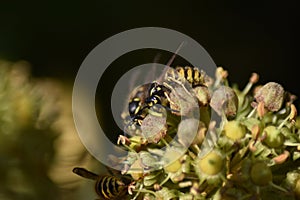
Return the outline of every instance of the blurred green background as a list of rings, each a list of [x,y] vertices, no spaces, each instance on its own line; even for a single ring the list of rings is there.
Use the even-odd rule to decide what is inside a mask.
[[[107,38],[122,31],[133,28],[148,26],[155,26],[173,29],[181,32],[195,39],[205,48],[217,65],[221,65],[229,71],[229,80],[238,84],[242,87],[246,84],[252,72],[257,72],[261,77],[260,82],[275,81],[283,85],[285,89],[300,97],[300,92],[297,81],[299,77],[296,71],[298,62],[297,57],[298,50],[296,30],[299,20],[296,16],[297,11],[296,0],[287,3],[263,1],[259,3],[241,2],[233,3],[201,1],[171,1],[167,2],[151,1],[52,1],[45,2],[33,1],[1,1],[0,3],[0,60],[15,62],[22,60],[27,61],[30,69],[27,73],[40,81],[37,85],[42,85],[47,81],[54,84],[47,91],[61,91],[53,94],[56,98],[54,102],[61,106],[61,111],[58,115],[64,119],[59,126],[50,132],[45,130],[50,138],[40,138],[36,143],[48,144],[49,151],[53,152],[53,160],[49,160],[51,167],[46,167],[39,180],[35,172],[39,169],[39,165],[28,165],[28,171],[18,170],[25,166],[13,162],[9,165],[5,164],[8,159],[17,157],[12,147],[8,153],[2,146],[0,154],[1,171],[6,167],[13,168],[12,175],[0,177],[0,184],[8,184],[7,179],[14,179],[16,173],[25,174],[32,173],[24,180],[33,187],[29,191],[20,189],[12,190],[15,182],[9,182],[10,186],[6,188],[1,185],[0,199],[40,199],[44,195],[51,199],[85,199],[89,199],[86,195],[94,195],[91,187],[85,185],[79,188],[79,184],[93,184],[88,181],[83,181],[71,173],[72,167],[80,165],[89,166],[98,171],[100,165],[90,157],[81,144],[72,123],[71,102],[72,83],[82,62],[92,49]],[[38,137],[31,132],[37,133],[35,125],[29,131],[34,139]],[[135,66],[135,62],[127,59],[129,65]],[[32,162],[23,157],[21,163]],[[35,176],[33,185],[30,178]],[[297,98],[295,106],[299,107]],[[28,132],[27,126],[23,131]],[[69,145],[76,143],[76,147]],[[37,189],[36,184],[42,187]],[[3,94],[7,95],[5,88]],[[25,141],[18,138],[19,142]]]

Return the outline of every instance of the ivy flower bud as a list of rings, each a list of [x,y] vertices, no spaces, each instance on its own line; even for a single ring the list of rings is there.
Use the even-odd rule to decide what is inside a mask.
[[[215,74],[216,79],[222,80],[220,79],[226,79],[228,76],[228,71],[226,70],[224,70],[224,68],[220,66],[218,67],[217,68]]]
[[[256,185],[260,186],[264,186],[268,184],[272,181],[272,172],[270,168],[263,162],[257,162],[253,164],[250,171],[250,175],[252,182]]]
[[[279,110],[282,106],[284,98],[284,92],[285,94],[283,87],[279,84],[275,82],[269,82],[261,87],[256,93],[254,96],[255,99],[257,103],[262,102],[264,103],[265,108],[266,108],[270,111],[274,112]]]
[[[236,115],[238,110],[238,98],[236,94],[233,89],[227,86],[220,86],[219,88],[214,91],[211,98],[210,105],[217,113],[218,115],[222,116],[223,112],[228,119],[232,119],[235,118]]]
[[[224,125],[223,134],[233,141],[241,139],[245,136],[246,132],[246,127],[239,122],[240,121],[233,120],[231,121],[229,121]]]
[[[213,151],[209,153],[201,159],[199,161],[198,166],[201,170],[204,173],[208,175],[215,175],[219,173],[223,169],[224,165],[224,160],[222,156],[216,152],[214,151]]]
[[[265,144],[272,148],[276,148],[281,146],[284,142],[285,140],[284,136],[278,128],[272,125],[268,125],[270,126],[265,127],[262,133],[266,135],[266,137],[263,141]]]
[[[165,166],[164,165],[164,169],[167,173],[171,172],[169,173],[174,173],[176,172],[180,169],[182,165],[179,159],[177,160],[176,160],[170,163]],[[170,149],[167,150],[165,156],[163,158],[164,161],[167,162],[171,160],[179,154],[181,153],[175,150],[170,148]]]
[[[211,151],[205,155],[200,157],[198,156],[196,160],[195,161],[194,165],[196,173],[200,179],[200,183],[206,180],[208,184],[211,184],[216,185],[222,182],[222,178],[224,178],[225,168],[226,170],[225,160],[224,156],[217,150],[213,150]]]

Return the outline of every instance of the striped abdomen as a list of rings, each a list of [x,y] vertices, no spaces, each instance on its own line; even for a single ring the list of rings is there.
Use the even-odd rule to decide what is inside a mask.
[[[200,72],[198,68],[193,68],[189,66],[182,67],[178,66],[177,65],[176,70],[180,76],[184,78],[191,84],[192,84],[192,87],[196,87],[202,85],[204,85],[204,77],[202,73]]]
[[[126,185],[123,181],[116,177],[112,176],[99,176],[99,177],[95,186],[95,189],[98,195],[104,199],[110,199],[108,200],[115,199],[121,197],[126,194],[127,190],[127,186]]]

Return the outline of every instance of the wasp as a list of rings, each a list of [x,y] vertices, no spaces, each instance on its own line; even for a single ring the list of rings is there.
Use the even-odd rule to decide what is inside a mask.
[[[171,88],[166,87],[163,83],[160,84],[157,80],[142,86],[129,101],[128,108],[132,123],[140,126],[143,120],[147,114],[147,110],[151,108],[155,105],[160,105],[169,110],[173,112],[180,112],[170,108],[170,103],[172,103],[169,96],[171,92]],[[205,80],[205,74],[198,69],[199,68],[187,66],[183,67],[178,65],[177,67],[165,76],[176,78],[174,79],[183,79],[191,85],[194,91],[197,91],[200,87],[202,88],[207,87]],[[202,102],[204,100],[198,99]],[[202,104],[206,104],[206,102]]]
[[[172,88],[166,87],[163,80],[156,80],[152,82],[144,85],[139,88],[130,99],[128,106],[129,116],[124,117],[125,123],[129,132],[138,130],[147,114],[149,109],[155,108],[155,105],[159,105],[165,108],[173,113],[179,113],[180,110],[172,109],[170,105],[172,102],[170,99],[170,95]],[[200,88],[202,94],[202,88],[206,86],[204,73],[195,67],[185,66],[186,67],[176,66],[175,70],[171,70],[171,74],[166,68],[159,79],[163,79],[164,75],[166,79],[166,77],[171,76],[175,79],[180,79],[191,84],[194,91],[201,104],[206,105],[208,101],[207,100],[206,95],[198,95]],[[178,51],[182,47],[183,42],[178,48],[175,53],[169,61],[166,66],[169,67],[173,61]],[[204,92],[207,93],[207,91]]]
[[[128,193],[130,193],[131,181],[128,179],[123,178],[123,179],[117,177],[112,175],[98,175],[84,168],[79,167],[75,167],[72,171],[76,174],[82,177],[96,181],[95,186],[95,190],[97,194],[100,198],[99,200],[112,200],[121,199],[125,198]]]

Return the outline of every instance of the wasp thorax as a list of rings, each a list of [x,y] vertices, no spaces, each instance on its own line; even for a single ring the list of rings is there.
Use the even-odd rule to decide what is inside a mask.
[[[285,94],[283,87],[279,84],[275,82],[269,82],[261,87],[256,93],[254,96],[255,99],[257,103],[262,102],[264,103],[265,108],[266,108],[270,111],[278,111],[282,106],[284,98],[284,92]]]
[[[233,89],[227,86],[220,86],[219,88],[214,91],[211,98],[210,105],[216,112],[217,114],[221,116],[224,114],[229,119],[234,119],[238,111],[238,98],[236,94]]]

